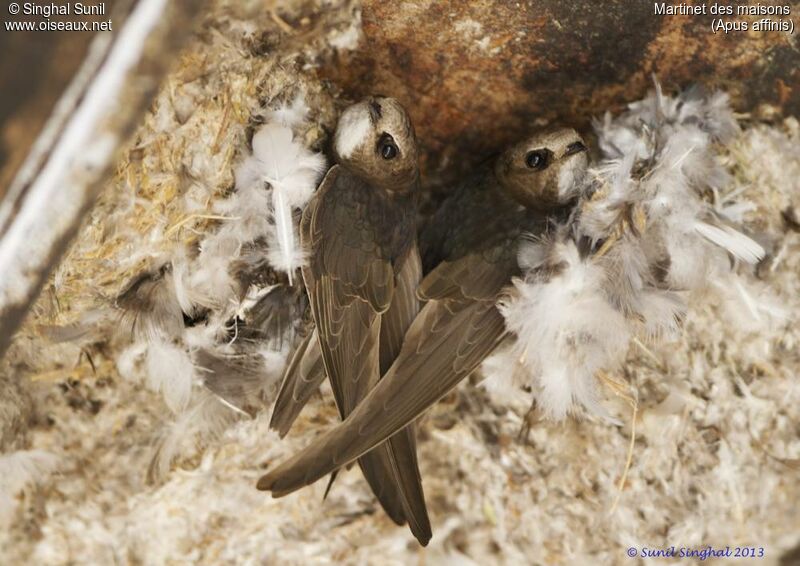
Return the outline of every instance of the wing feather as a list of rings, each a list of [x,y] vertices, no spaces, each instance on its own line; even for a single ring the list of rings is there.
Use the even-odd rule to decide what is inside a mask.
[[[512,256],[506,255],[500,263],[488,262],[484,254],[476,254],[443,264],[428,275],[421,285],[422,295],[431,299],[420,312],[409,329],[397,359],[383,378],[343,422],[320,436],[307,448],[263,477],[258,483],[259,489],[269,489],[277,497],[309,484],[365,453],[413,421],[478,367],[506,336],[503,318],[495,306],[498,296],[517,268]]]
[[[300,344],[294,354],[286,371],[278,393],[270,422],[270,428],[277,431],[282,439],[286,435],[299,414],[310,398],[323,382],[326,376],[316,330],[314,330]]]
[[[346,186],[339,186],[336,195],[331,194],[331,190],[341,176],[337,165],[330,172],[304,214],[301,224],[301,241],[311,253],[309,265],[302,270],[313,315],[316,322],[321,355],[341,417],[345,419],[378,381],[380,372],[382,313],[389,311],[395,296],[395,268],[378,247],[377,239],[370,226],[361,220],[366,212],[357,198],[348,198]],[[408,454],[416,448],[406,432],[401,432],[397,440],[377,447],[359,458],[359,464],[374,493],[390,517],[399,524],[408,519],[412,530],[423,545],[430,539],[430,529],[414,453]],[[410,461],[415,466],[410,474],[404,472]],[[393,455],[396,447],[400,456]]]
[[[380,365],[381,375],[386,372],[401,350],[405,335],[421,308],[415,293],[421,277],[421,263],[416,245],[398,262],[400,267],[397,274],[395,290],[391,304],[381,319]],[[400,492],[405,514],[411,530],[424,546],[430,540],[432,531],[426,507],[416,452],[416,426],[413,422],[391,437],[384,446],[388,445],[393,473],[400,485]]]

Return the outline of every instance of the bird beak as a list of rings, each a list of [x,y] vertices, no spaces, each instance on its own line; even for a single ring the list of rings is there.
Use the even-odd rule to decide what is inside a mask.
[[[566,157],[577,154],[588,150],[586,147],[581,141],[576,141],[567,146],[566,150],[563,157]]]

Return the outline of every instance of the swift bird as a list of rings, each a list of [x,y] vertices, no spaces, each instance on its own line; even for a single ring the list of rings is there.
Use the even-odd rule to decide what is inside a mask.
[[[577,198],[588,163],[585,144],[575,130],[567,129],[533,136],[507,150],[494,163],[461,188],[440,208],[423,234],[421,241],[428,268],[440,261],[424,279],[418,289],[418,297],[427,302],[410,326],[397,358],[383,377],[343,422],[317,437],[308,447],[261,478],[257,487],[279,497],[312,483],[362,455],[411,423],[473,371],[508,334],[496,304],[513,277],[521,272],[517,257],[517,245],[530,233],[539,234],[546,229],[549,216],[565,211]]]
[[[374,386],[399,353],[404,335],[420,309],[415,293],[422,273],[416,242],[416,202],[419,177],[415,133],[404,108],[393,98],[373,97],[348,108],[340,118],[334,141],[335,164],[329,171],[302,216],[300,228],[302,246],[311,254],[303,275],[316,328],[301,345],[290,364],[270,424],[284,435],[300,409],[327,373],[341,417],[346,418]],[[359,464],[370,486],[388,515],[398,524],[408,522],[413,535],[425,546],[432,536],[417,464],[414,424],[385,437],[389,441],[360,455]]]

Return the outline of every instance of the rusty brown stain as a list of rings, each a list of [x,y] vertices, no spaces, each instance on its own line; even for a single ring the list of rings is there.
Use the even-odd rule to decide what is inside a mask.
[[[744,111],[764,102],[783,108],[788,114],[800,112],[799,53],[783,33],[711,34],[711,17],[654,16],[652,2],[531,0],[520,2],[496,0],[389,3],[364,0],[362,13],[364,37],[360,48],[352,55],[322,68],[321,74],[341,87],[346,98],[353,99],[375,92],[396,96],[408,107],[423,148],[422,167],[429,180],[448,180],[534,128],[562,122],[586,130],[591,118],[607,110],[620,111],[627,102],[641,98],[652,86],[651,75],[655,72],[668,91],[698,82],[729,91],[736,107]],[[800,3],[793,3],[792,18],[800,18]]]

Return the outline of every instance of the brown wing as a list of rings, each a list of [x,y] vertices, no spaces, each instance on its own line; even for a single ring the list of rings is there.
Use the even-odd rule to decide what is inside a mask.
[[[313,330],[301,343],[293,355],[292,359],[285,373],[284,378],[277,396],[269,427],[278,432],[281,438],[286,435],[299,414],[310,398],[323,382],[326,376],[316,330]]]
[[[315,328],[297,347],[288,366],[276,399],[269,427],[277,431],[282,438],[286,435],[302,409],[324,380],[326,376],[316,330]],[[380,362],[381,374],[386,372],[399,353],[406,332],[419,311],[419,301],[415,293],[421,277],[421,265],[417,248],[412,247],[397,276],[397,285],[391,306],[381,318],[380,351]]]
[[[399,356],[385,376],[345,421],[319,437],[307,448],[263,477],[258,484],[258,488],[272,491],[274,496],[281,496],[311,483],[363,454],[411,422],[471,373],[505,337],[504,320],[494,304],[503,287],[516,272],[516,263],[510,255],[500,250],[497,263],[489,260],[485,254],[468,255],[453,262],[445,262],[428,275],[420,286],[420,294],[431,299],[422,310],[408,331]],[[508,242],[505,252],[514,247]]]
[[[398,262],[400,267],[396,278],[395,289],[390,307],[382,316],[381,325],[380,360],[380,371],[381,375],[386,373],[399,354],[407,331],[420,311],[420,302],[416,295],[422,276],[420,257],[415,244],[409,250],[406,256]]]
[[[348,191],[347,178],[336,165],[329,172],[306,211],[301,222],[301,238],[304,246],[311,254],[308,266],[302,270],[318,334],[321,353],[341,417],[346,418],[379,379],[381,316],[391,306],[395,284],[394,268],[378,247],[377,236],[369,225],[361,220],[368,212],[358,198],[352,198]],[[401,491],[405,485],[399,484],[389,446],[383,445],[359,458],[359,464],[371,488],[388,515],[398,524],[405,522],[408,505]],[[430,535],[415,529],[412,523],[412,531],[424,545]]]
[[[340,175],[340,167],[336,164],[327,174],[314,198],[304,212],[301,224],[301,242],[310,253],[309,265],[302,270],[325,367],[329,376],[338,408],[344,419],[379,377],[378,352],[380,333],[379,313],[386,311],[391,301],[394,285],[394,275],[391,263],[383,258],[371,227],[359,220],[366,212],[360,202],[349,193],[345,175]]]
[[[387,371],[401,350],[405,335],[421,308],[416,293],[421,277],[421,264],[416,244],[399,263],[400,267],[396,280],[395,292],[390,307],[381,317],[380,360],[381,375]],[[426,507],[416,452],[416,424],[411,423],[389,439],[388,444],[394,476],[399,483],[404,511],[410,527],[421,544],[425,545],[431,539],[431,527]]]

